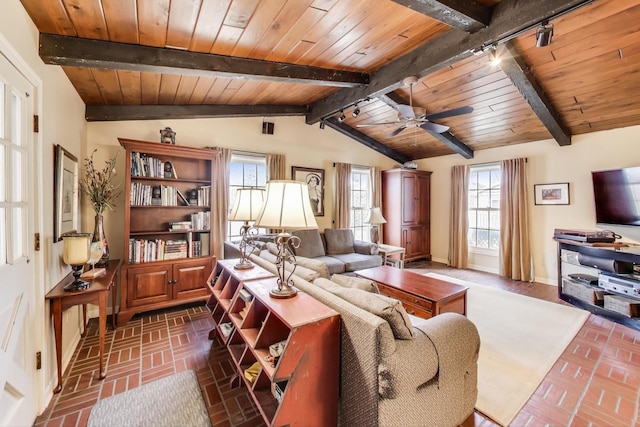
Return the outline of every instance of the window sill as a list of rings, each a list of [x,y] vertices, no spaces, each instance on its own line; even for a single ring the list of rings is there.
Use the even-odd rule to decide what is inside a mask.
[[[476,254],[486,256],[498,257],[499,255],[499,250],[474,247],[468,247],[468,252],[471,254]]]

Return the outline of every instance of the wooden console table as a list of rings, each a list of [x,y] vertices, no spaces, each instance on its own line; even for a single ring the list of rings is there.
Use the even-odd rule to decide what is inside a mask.
[[[467,287],[425,276],[409,271],[388,266],[382,266],[373,268],[355,271],[356,276],[368,279],[376,282],[382,294],[400,300],[409,314],[424,318],[429,318],[445,312],[453,312],[466,315],[466,297]]]
[[[74,280],[72,273],[68,275],[46,294],[45,299],[50,301],[51,313],[53,317],[58,376],[58,384],[52,393],[59,393],[62,387],[62,311],[76,305],[83,305],[83,312],[84,330],[86,330],[86,303],[98,305],[99,309],[99,379],[105,379],[103,354],[105,337],[107,312],[107,294],[111,290],[112,302],[112,328],[116,327],[115,317],[116,297],[121,260],[110,260],[104,275],[91,279],[86,279],[90,284],[89,289],[78,291],[65,291],[64,287]]]

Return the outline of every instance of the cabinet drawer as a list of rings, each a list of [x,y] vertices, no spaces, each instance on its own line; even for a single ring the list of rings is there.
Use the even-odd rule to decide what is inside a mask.
[[[426,310],[418,306],[401,301],[401,302],[408,314],[423,318],[429,318],[433,317],[433,314],[431,310]]]
[[[395,298],[405,303],[410,304],[420,309],[425,310],[432,312],[433,310],[433,302],[424,298],[417,297],[413,295],[397,289],[378,283],[378,286],[382,294]]]

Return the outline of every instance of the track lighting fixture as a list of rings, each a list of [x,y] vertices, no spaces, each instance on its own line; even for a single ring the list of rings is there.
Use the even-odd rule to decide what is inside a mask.
[[[490,62],[492,66],[496,66],[500,64],[501,60],[501,59],[497,52],[497,45],[493,45],[488,48],[488,51]]]
[[[323,120],[321,120],[319,126],[320,129],[324,129],[325,127],[325,121]]]
[[[358,117],[358,116],[360,112],[360,110],[358,106],[356,104],[355,108],[352,113],[352,117],[354,118]]]
[[[338,120],[339,123],[343,123],[346,119],[346,117],[343,111],[341,109],[340,113],[340,117],[339,115]]]
[[[553,24],[551,24],[547,21],[543,21],[536,31],[536,47],[541,47],[548,46],[552,42],[553,32]]]

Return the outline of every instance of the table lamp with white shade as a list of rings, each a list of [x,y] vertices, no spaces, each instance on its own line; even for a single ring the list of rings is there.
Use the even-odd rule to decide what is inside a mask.
[[[277,235],[274,240],[278,248],[276,265],[278,273],[277,287],[270,291],[270,296],[274,298],[289,298],[295,296],[297,292],[291,279],[296,267],[296,261],[293,249],[300,246],[300,238],[291,235],[287,230],[297,230],[318,228],[309,198],[308,187],[304,182],[275,180],[267,182],[265,202],[255,222],[254,226],[285,230]],[[290,272],[286,271],[285,266],[288,261],[293,267]]]
[[[244,221],[240,231],[242,238],[239,245],[241,256],[239,262],[233,267],[236,269],[250,269],[254,267],[252,263],[248,260],[247,251],[247,247],[254,247],[253,236],[257,234],[258,229],[248,223],[255,220],[262,207],[264,200],[265,190],[256,188],[241,188],[236,191],[234,206],[229,217],[230,221]]]
[[[80,279],[83,267],[91,257],[91,243],[92,233],[67,233],[62,236],[64,244],[63,253],[63,261],[72,267],[74,281],[64,287],[65,291],[76,291],[83,290],[89,287],[89,283]]]
[[[379,231],[380,225],[387,222],[383,216],[379,207],[374,207],[370,209],[368,223],[371,224],[371,233],[370,235],[372,243],[375,243],[378,247],[379,243]]]

